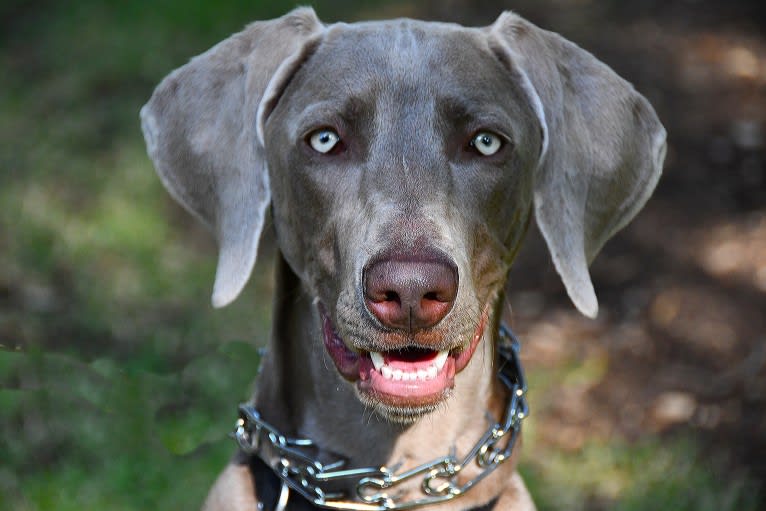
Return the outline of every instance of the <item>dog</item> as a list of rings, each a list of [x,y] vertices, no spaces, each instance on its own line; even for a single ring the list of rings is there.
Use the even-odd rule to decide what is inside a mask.
[[[141,112],[142,127],[151,160],[169,193],[214,233],[220,249],[211,303],[220,308],[234,300],[250,277],[265,219],[270,213],[278,247],[273,329],[252,402],[243,409],[237,435],[241,448],[215,483],[203,507],[207,510],[361,509],[531,510],[535,507],[516,469],[517,450],[513,446],[523,412],[521,378],[510,388],[494,376],[509,359],[499,357],[501,307],[508,272],[533,216],[572,303],[586,316],[595,317],[599,306],[587,268],[607,240],[633,218],[650,196],[660,176],[666,148],[666,132],[648,101],[604,64],[574,44],[507,11],[484,29],[405,19],[377,22],[322,24],[311,8],[299,8],[278,19],[253,23],[165,77]],[[496,426],[510,412],[511,440]]]

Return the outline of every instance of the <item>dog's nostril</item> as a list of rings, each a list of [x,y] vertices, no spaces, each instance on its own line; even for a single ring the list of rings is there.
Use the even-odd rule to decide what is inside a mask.
[[[428,301],[447,303],[454,301],[455,297],[453,292],[451,286],[446,286],[448,291],[432,291],[424,294],[421,300]]]
[[[401,301],[399,295],[394,291],[386,291],[384,297],[384,301],[396,302],[400,303]]]

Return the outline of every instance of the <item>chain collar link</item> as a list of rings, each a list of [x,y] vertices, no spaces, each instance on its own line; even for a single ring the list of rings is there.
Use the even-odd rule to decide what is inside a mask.
[[[262,418],[256,408],[248,404],[241,404],[233,436],[244,454],[259,456],[276,474],[283,483],[276,511],[286,508],[289,490],[293,490],[319,508],[338,510],[375,511],[408,510],[453,499],[464,494],[510,457],[521,429],[521,422],[528,414],[528,404],[525,396],[527,388],[519,357],[520,342],[506,325],[500,325],[498,349],[501,362],[498,377],[511,393],[501,422],[493,424],[461,460],[450,454],[428,462],[408,471],[397,473],[385,466],[377,468],[346,468],[346,459],[324,464],[304,453],[305,448],[316,447],[311,439],[287,438]],[[401,500],[392,495],[392,490],[404,482],[421,477],[422,497],[410,500]],[[329,484],[356,479],[356,496],[322,489]],[[478,476],[462,484],[457,481],[458,475],[467,465],[475,463],[483,470]],[[269,459],[275,459],[277,463],[270,463]]]

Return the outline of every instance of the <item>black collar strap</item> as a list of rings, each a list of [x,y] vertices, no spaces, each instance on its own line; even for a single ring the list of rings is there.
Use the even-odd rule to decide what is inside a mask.
[[[258,511],[276,511],[280,508],[283,488],[279,478],[274,471],[269,468],[258,456],[250,456],[243,462],[248,464],[250,469],[257,496],[259,502],[258,507]],[[298,498],[292,498],[289,503],[289,508],[283,507],[283,511],[315,511],[319,509],[306,499],[301,496]],[[486,504],[466,511],[494,511],[498,498],[497,496]],[[272,503],[271,506],[263,503]]]

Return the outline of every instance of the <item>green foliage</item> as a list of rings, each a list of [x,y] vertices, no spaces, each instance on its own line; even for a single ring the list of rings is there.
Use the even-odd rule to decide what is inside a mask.
[[[2,31],[0,90],[0,294],[0,509],[25,510],[197,508],[212,481],[234,449],[226,435],[236,416],[236,403],[247,398],[258,366],[257,343],[262,343],[268,329],[269,300],[272,275],[268,243],[254,281],[237,305],[215,314],[208,306],[215,261],[212,239],[188,219],[163,190],[146,155],[138,121],[138,110],[163,75],[252,19],[280,14],[292,6],[285,2],[86,2],[3,4],[2,19],[14,20]]]

